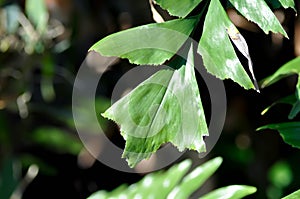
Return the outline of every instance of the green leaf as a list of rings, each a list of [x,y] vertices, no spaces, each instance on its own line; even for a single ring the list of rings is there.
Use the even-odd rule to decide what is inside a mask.
[[[293,98],[289,98],[288,100],[290,101],[286,102],[287,98],[286,100],[285,98],[283,103],[289,103],[293,105],[293,107],[289,115],[289,119],[293,119],[300,111],[300,57],[298,57],[288,62],[281,67],[272,75],[264,79],[260,82],[262,88],[269,86],[286,77],[295,74],[299,75],[298,76],[298,81],[296,86],[295,97]],[[268,109],[274,105],[271,105],[271,106],[266,109]]]
[[[232,186],[223,187],[213,191],[199,198],[200,199],[215,199],[219,198],[226,199],[239,199],[249,195],[255,193],[257,189],[255,187],[242,185],[230,185]]]
[[[167,171],[165,172],[158,172],[150,174],[145,177],[139,182],[134,185],[135,186],[130,186],[127,192],[127,198],[134,198],[138,196],[141,196],[138,198],[167,198],[168,195],[183,177],[187,172],[191,166],[192,161],[188,160],[185,160],[179,164],[174,166]],[[156,190],[161,190],[159,191]]]
[[[170,0],[156,0],[154,1],[162,7],[162,8],[167,10],[171,15],[181,17],[183,18],[187,16],[202,0],[182,0],[178,1]]]
[[[222,158],[218,157],[200,166],[195,169],[185,177],[184,178],[180,184],[174,188],[170,194],[168,195],[168,199],[176,199],[187,198],[203,184],[214,172],[218,169],[222,162]]]
[[[264,79],[260,82],[262,88],[269,86],[286,77],[292,75],[297,74],[299,78],[300,70],[300,57],[298,57],[288,62],[279,68],[275,73],[268,77]],[[298,99],[300,95],[299,93],[300,88],[300,84],[298,80],[297,87],[297,91],[296,93]]]
[[[284,8],[292,8],[296,11],[295,7],[295,3],[294,0],[279,0],[281,4]]]
[[[272,124],[266,125],[257,129],[258,130],[270,129],[279,131],[280,134],[284,141],[292,146],[300,149],[300,122],[288,122],[290,123],[286,123]]]
[[[228,36],[226,29],[230,29],[233,25],[233,24],[228,17],[219,0],[211,0],[205,20],[203,29],[203,33],[199,43],[198,52],[202,55],[205,67],[212,74],[216,76],[221,79],[225,79],[229,78],[236,82],[242,86],[246,89],[255,88],[251,80],[241,64],[236,54]]]
[[[292,105],[292,108],[290,112],[288,117],[289,119],[293,119],[300,111],[300,101],[298,101],[296,96],[295,95],[291,95],[280,99],[273,103],[269,106],[263,110],[261,114],[263,115],[267,112],[274,106],[278,104],[287,104]]]
[[[300,190],[298,190],[289,195],[281,199],[299,199],[300,197]]]
[[[95,193],[87,199],[113,198],[111,197],[117,198],[122,196],[126,196],[126,198],[134,198],[138,196],[141,198],[166,198],[169,193],[182,178],[184,176],[191,166],[191,160],[185,160],[180,163],[173,166],[165,172],[159,172],[153,173],[146,175],[143,179],[136,183],[128,187],[126,185],[122,185],[110,192],[102,190]]]
[[[126,141],[125,149],[123,155],[127,159],[129,166],[133,167],[142,160],[148,158],[163,144],[169,142],[173,143],[181,152],[186,148],[196,150],[199,152],[205,152],[205,144],[202,137],[208,135],[208,131],[206,123],[203,109],[193,67],[194,61],[193,47],[191,46],[188,53],[187,63],[178,70],[161,70],[142,83],[129,94],[118,101],[103,114],[104,117],[113,120],[121,126],[121,133]]]
[[[268,5],[269,5],[274,9],[282,8],[281,7],[281,2],[280,4],[279,0],[265,0]]]
[[[90,48],[90,51],[93,50],[99,53],[104,56],[116,56],[122,58],[127,58],[131,63],[138,64],[147,64],[158,65],[163,63],[171,58],[175,54],[188,38],[191,33],[196,25],[198,21],[198,17],[192,17],[185,19],[178,19],[169,21],[162,23],[157,23],[145,25],[130,29],[119,32],[108,36],[104,38],[95,44]]]
[[[43,0],[26,0],[25,3],[25,8],[26,14],[31,22],[33,23],[40,34],[44,33],[45,29],[46,31],[49,15],[46,6],[45,1]]]
[[[280,33],[284,35],[286,37],[288,37],[285,31],[270,8],[269,7],[264,0],[249,0],[245,1],[235,0],[229,0],[240,13],[250,21],[254,22],[255,23],[267,34],[271,31],[275,33]]]

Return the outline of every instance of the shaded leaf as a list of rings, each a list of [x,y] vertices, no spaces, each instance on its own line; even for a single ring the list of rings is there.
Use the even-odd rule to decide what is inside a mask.
[[[183,18],[187,16],[202,0],[182,0],[178,1],[170,0],[155,0],[162,8],[167,10],[171,15],[181,17]]]
[[[192,32],[198,21],[198,17],[190,17],[192,18],[172,20],[162,23],[157,23],[145,25],[133,28],[116,33],[108,36],[98,42],[91,47],[89,51],[93,50],[99,53],[104,56],[114,56],[122,58],[127,58],[131,63],[138,64],[147,64],[158,65],[163,63],[171,58],[175,54],[188,38],[191,32]]]
[[[230,185],[232,186],[223,187],[213,191],[199,198],[200,199],[215,199],[219,198],[226,199],[239,199],[249,195],[255,193],[257,189],[254,187],[242,185]]]
[[[236,54],[228,36],[226,29],[230,29],[234,26],[228,17],[219,0],[211,0],[205,20],[203,29],[203,33],[198,46],[198,51],[202,56],[206,69],[212,74],[216,76],[221,79],[225,79],[229,78],[236,82],[242,86],[246,89],[254,88],[253,84],[251,80],[241,64]]]
[[[292,105],[292,108],[290,112],[288,117],[289,119],[293,119],[300,111],[300,101],[298,101],[296,96],[295,95],[291,95],[280,99],[273,103],[262,111],[261,114],[263,115],[267,112],[274,106],[278,104],[287,104]]]
[[[222,162],[222,158],[218,157],[203,164],[195,169],[185,177],[184,178],[180,184],[174,188],[170,194],[168,195],[168,199],[176,199],[187,198],[203,184],[214,172],[218,169]]]
[[[289,195],[281,199],[299,199],[300,197],[300,190],[298,190]]]
[[[281,7],[281,2],[280,4],[279,0],[265,0],[267,3],[268,4],[274,9],[277,9]]]
[[[288,62],[282,66],[274,73],[270,76],[266,78],[261,81],[261,87],[264,87],[262,88],[269,86],[286,77],[291,75],[296,74],[299,76],[300,72],[300,57],[298,57]],[[300,86],[298,80],[297,88],[299,88]],[[297,98],[299,95],[300,94],[297,94]],[[299,93],[299,91],[296,92]],[[300,89],[296,89],[298,90]]]
[[[191,45],[188,55],[187,63],[178,70],[161,70],[142,83],[130,93],[118,101],[103,114],[103,116],[116,122],[121,125],[121,133],[126,141],[125,149],[123,155],[127,159],[129,166],[133,167],[142,160],[148,158],[163,144],[169,142],[173,143],[181,151],[187,148],[203,152],[205,151],[205,144],[202,137],[208,135],[208,131],[206,123],[197,83],[195,76],[193,67],[194,61],[193,49]]]
[[[45,29],[46,31],[49,15],[46,6],[45,1],[43,0],[26,0],[25,3],[25,8],[26,14],[31,22],[33,23],[40,34],[44,33]]]
[[[249,0],[245,1],[235,0],[229,0],[240,13],[246,18],[251,21],[255,23],[267,34],[271,31],[275,33],[280,33],[286,37],[288,37],[285,31],[270,8],[269,7],[264,0]]]
[[[288,122],[290,123],[286,123],[272,124],[266,125],[257,129],[258,130],[270,129],[279,131],[280,134],[284,141],[294,147],[299,148],[300,148],[300,122]]]
[[[264,79],[260,82],[262,88],[269,86],[286,77],[292,75],[297,74],[298,76],[298,81],[296,86],[295,97],[296,98],[289,98],[289,103],[293,105],[293,107],[289,115],[289,119],[293,119],[300,111],[300,75],[299,77],[300,71],[300,57],[298,57],[288,62],[278,69],[275,73],[268,77]],[[284,99],[285,103],[287,99]]]

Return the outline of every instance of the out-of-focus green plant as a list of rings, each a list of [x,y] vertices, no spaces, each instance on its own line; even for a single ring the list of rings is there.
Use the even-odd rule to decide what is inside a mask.
[[[172,167],[166,171],[161,171],[147,175],[140,181],[129,186],[125,185],[122,185],[110,192],[102,190],[91,195],[88,199],[129,198],[162,198],[175,199],[188,198],[194,192],[201,187],[206,180],[218,169],[222,162],[222,158],[218,157],[211,160],[197,167],[189,173],[187,174],[192,162],[190,160],[186,160]],[[239,199],[256,192],[256,188],[254,187],[242,185],[233,185],[221,188],[220,188],[200,197],[199,199],[216,199],[220,198],[225,199]]]
[[[300,57],[298,57],[288,62],[279,68],[275,73],[261,81],[261,87],[264,88],[271,85],[288,76],[294,75],[298,75],[298,80],[296,85],[295,94],[282,98],[275,102],[264,110],[261,114],[264,114],[271,108],[275,105],[281,103],[293,105],[288,117],[291,120],[295,118],[300,111]],[[300,121],[293,121],[289,122],[274,124],[268,124],[257,129],[259,130],[268,129],[277,130],[280,134],[285,142],[293,146],[293,147],[300,148]]]

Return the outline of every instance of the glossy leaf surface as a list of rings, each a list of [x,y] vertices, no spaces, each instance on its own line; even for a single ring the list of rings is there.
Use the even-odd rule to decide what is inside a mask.
[[[298,190],[289,195],[281,199],[299,199],[300,197],[300,190]]]
[[[287,35],[285,31],[270,8],[269,7],[264,0],[247,0],[243,1],[237,0],[230,0],[230,1],[237,10],[245,17],[249,20],[255,23],[267,34],[271,31],[275,33],[280,33],[287,37]]]
[[[232,186],[223,187],[213,191],[199,198],[200,199],[220,199],[218,198],[227,199],[240,199],[256,192],[256,188],[254,187],[242,185],[230,185]]]
[[[222,158],[216,158],[198,167],[186,176],[184,178],[180,184],[172,190],[172,192],[168,195],[168,199],[176,199],[187,198],[203,184],[214,172],[218,169],[222,162]]]
[[[258,130],[270,129],[279,131],[280,134],[284,141],[294,147],[299,148],[300,148],[300,122],[289,122],[287,123],[271,124],[258,128]]]
[[[255,88],[251,80],[241,64],[230,41],[229,37],[226,30],[232,28],[233,24],[228,17],[226,13],[219,0],[212,0],[209,5],[208,12],[205,19],[203,33],[199,43],[198,51],[202,56],[206,69],[212,74],[221,79],[231,79],[236,82],[242,86],[246,89]]]
[[[121,133],[126,141],[123,157],[127,159],[129,166],[133,167],[142,160],[149,158],[163,143],[172,142],[181,152],[185,149],[192,149],[201,152],[205,152],[205,144],[202,137],[208,135],[208,131],[206,123],[197,83],[193,69],[194,59],[193,50],[191,45],[188,55],[187,63],[177,70],[161,70],[153,75],[142,83],[126,96],[122,98],[110,107],[103,115],[105,117],[114,121],[121,126]]]
[[[156,0],[155,2],[160,5],[163,9],[165,9],[172,15],[180,17],[186,17],[199,3],[203,0],[182,0],[178,1],[170,0]]]
[[[140,26],[119,32],[108,36],[98,42],[91,47],[89,51],[93,50],[104,56],[114,56],[122,58],[126,58],[132,63],[142,65],[142,64],[159,65],[170,59],[179,49],[189,37],[190,34],[193,30],[198,21],[197,16],[185,19],[178,19],[169,21],[162,23],[157,23]]]

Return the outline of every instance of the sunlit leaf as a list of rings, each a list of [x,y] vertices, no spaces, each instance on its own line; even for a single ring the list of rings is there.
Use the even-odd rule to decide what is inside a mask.
[[[147,64],[158,65],[163,63],[171,58],[175,54],[188,38],[190,34],[193,30],[198,21],[198,17],[190,17],[192,18],[172,20],[162,23],[149,24],[126,30],[110,35],[101,40],[95,44],[90,48],[90,51],[93,50],[99,53],[104,56],[114,56],[122,58],[127,58],[131,63],[138,64]]]
[[[298,190],[289,195],[281,199],[299,199],[300,197],[300,190]]]
[[[231,43],[228,35],[226,30],[233,26],[234,26],[228,17],[226,13],[219,0],[211,0],[205,20],[204,24],[202,37],[201,37],[198,49],[199,52],[202,56],[205,66],[210,73],[216,76],[221,79],[231,79],[247,89],[254,88],[254,86],[251,80],[241,64],[237,56]]]
[[[110,192],[102,190],[95,193],[88,198],[89,199],[109,198],[113,197],[117,198],[118,197],[134,198],[139,196],[141,198],[165,198],[169,193],[178,183],[187,172],[191,166],[191,160],[185,160],[180,163],[173,166],[165,172],[157,172],[146,175],[143,179],[136,183],[130,186],[122,185]]]
[[[31,22],[33,23],[40,34],[44,33],[44,32],[46,29],[48,21],[49,15],[47,10],[46,5],[44,0],[26,0],[25,3],[25,10],[28,17]]]
[[[279,0],[281,4],[284,8],[293,8],[295,11],[295,4],[294,0]]]
[[[169,142],[173,143],[181,151],[187,148],[203,152],[205,151],[205,144],[202,137],[208,135],[208,131],[195,75],[193,66],[194,61],[192,45],[188,54],[187,63],[178,70],[161,70],[142,83],[129,94],[118,101],[103,114],[104,117],[113,120],[121,126],[121,133],[126,141],[125,149],[123,155],[127,160],[130,166],[133,167],[142,160],[148,158],[163,144]]]
[[[258,130],[270,129],[279,131],[280,134],[284,141],[294,147],[299,148],[300,148],[300,122],[288,122],[290,123],[286,123],[272,124],[266,125],[257,129]]]
[[[243,1],[237,0],[229,0],[240,13],[249,20],[255,23],[267,34],[271,31],[275,33],[280,33],[287,37],[287,35],[285,31],[270,8],[269,7],[264,0],[247,0]]]
[[[239,199],[249,195],[255,193],[257,189],[254,187],[242,185],[230,185],[232,186],[223,187],[215,190],[199,198],[200,199]]]
[[[163,172],[158,172],[150,174],[145,177],[139,182],[134,185],[135,186],[130,186],[127,192],[128,194],[127,193],[128,198],[134,198],[138,196],[138,195],[142,197],[143,198],[166,198],[167,196],[183,177],[187,172],[191,166],[192,161],[188,160],[185,160],[179,164],[175,165],[167,171]],[[159,191],[156,190],[161,190]]]
[[[178,1],[170,0],[154,0],[164,9],[165,9],[172,15],[180,17],[185,17],[203,0],[182,0]]]
[[[214,172],[218,169],[222,162],[222,158],[218,157],[200,166],[195,169],[185,177],[183,179],[181,183],[173,189],[171,193],[168,195],[168,199],[176,199],[187,198],[203,184]]]

